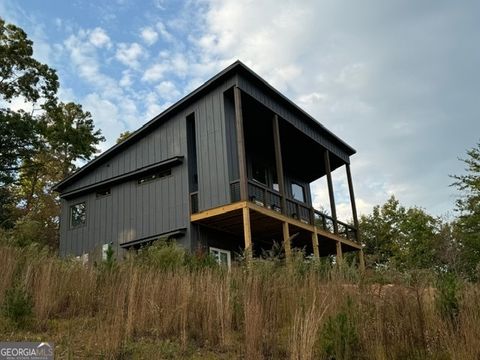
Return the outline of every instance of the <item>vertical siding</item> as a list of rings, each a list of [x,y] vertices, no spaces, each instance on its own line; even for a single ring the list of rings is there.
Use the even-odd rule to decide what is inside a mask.
[[[224,108],[224,92],[235,84],[236,78],[232,78],[185,109],[164,122],[140,139],[69,186],[65,191],[70,191],[162,161],[175,156],[184,156],[186,160],[180,165],[173,167],[171,176],[139,185],[135,179],[111,187],[111,195],[97,199],[94,192],[83,197],[87,203],[87,221],[85,226],[73,229],[68,227],[68,209],[71,204],[78,202],[81,198],[62,200],[62,214],[60,250],[62,255],[80,255],[84,253],[100,252],[101,246],[106,243],[113,243],[117,253],[121,252],[118,244],[153,236],[181,228],[187,228],[187,236],[180,241],[187,247],[194,248],[190,238],[190,200],[188,190],[188,160],[186,130],[186,115],[195,112],[199,193],[199,206],[200,210],[222,205],[230,202],[228,157],[225,115],[229,111]]]

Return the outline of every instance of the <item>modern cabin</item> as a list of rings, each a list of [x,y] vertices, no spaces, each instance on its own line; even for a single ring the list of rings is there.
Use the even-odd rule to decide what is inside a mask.
[[[362,248],[358,234],[358,224],[349,159],[356,151],[276,90],[241,62],[237,61],[144,125],[125,140],[106,151],[55,186],[61,197],[60,252],[62,256],[100,256],[110,244],[118,257],[122,257],[126,250],[139,248],[162,238],[174,239],[188,250],[205,249],[227,264],[240,252],[250,258],[272,248],[274,243],[282,244],[287,260],[293,248],[301,248],[314,257],[336,255],[339,262],[344,252],[357,251],[363,267]],[[337,216],[331,172],[342,168],[346,173],[353,218],[353,223],[341,222]],[[326,177],[330,202],[322,206],[329,209],[329,215],[313,208],[310,184],[321,177]]]

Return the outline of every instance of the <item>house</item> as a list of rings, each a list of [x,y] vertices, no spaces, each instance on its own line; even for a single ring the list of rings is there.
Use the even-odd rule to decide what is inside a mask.
[[[355,150],[298,107],[242,63],[237,61],[144,125],[124,141],[112,147],[55,186],[61,197],[60,255],[86,256],[100,253],[110,244],[118,257],[126,250],[139,248],[160,238],[173,238],[191,252],[200,247],[207,249],[222,262],[230,262],[235,253],[244,251],[248,258],[273,247],[274,242],[283,244],[287,259],[293,247],[300,247],[315,257],[335,254],[340,261],[344,252],[357,251],[363,264],[362,248],[358,235],[358,223],[349,161]],[[353,225],[337,220],[331,172],[345,168],[353,214]],[[330,216],[313,208],[310,183],[326,176],[328,187]]]

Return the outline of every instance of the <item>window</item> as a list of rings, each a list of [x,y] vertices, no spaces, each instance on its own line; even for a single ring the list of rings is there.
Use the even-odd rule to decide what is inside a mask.
[[[252,177],[254,180],[259,182],[265,185],[267,184],[267,172],[265,167],[260,164],[253,162],[252,167]]]
[[[227,266],[229,269],[231,266],[231,252],[226,250],[210,247],[210,253],[219,264]]]
[[[80,226],[85,224],[86,220],[86,204],[85,202],[81,202],[70,207],[70,224],[72,228]]]
[[[138,180],[138,184],[143,184],[152,181],[156,179],[164,178],[171,175],[171,169],[166,169],[168,170],[163,170],[159,172],[143,177]]]
[[[101,198],[107,196],[111,194],[111,189],[109,188],[105,189],[101,189],[96,192],[96,198]]]
[[[304,202],[305,202],[305,194],[304,187],[296,183],[292,183],[292,186],[291,186],[293,198],[299,201]]]

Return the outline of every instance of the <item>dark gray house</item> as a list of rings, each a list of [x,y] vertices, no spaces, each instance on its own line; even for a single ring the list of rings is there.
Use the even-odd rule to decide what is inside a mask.
[[[60,252],[61,256],[98,256],[110,243],[117,255],[122,256],[125,250],[134,249],[165,237],[172,238],[191,251],[201,248],[211,251],[220,261],[229,262],[235,253],[244,250],[247,256],[258,255],[262,250],[271,248],[274,242],[283,243],[286,257],[290,256],[292,247],[300,247],[317,257],[335,254],[339,260],[345,251],[359,251],[362,266],[363,257],[357,231],[358,224],[349,164],[355,150],[286,98],[238,60],[188,95],[144,125],[123,142],[112,147],[55,186],[61,197]],[[353,214],[353,225],[337,220],[331,172],[345,166]],[[310,183],[325,176],[328,184],[330,217],[313,208]]]

